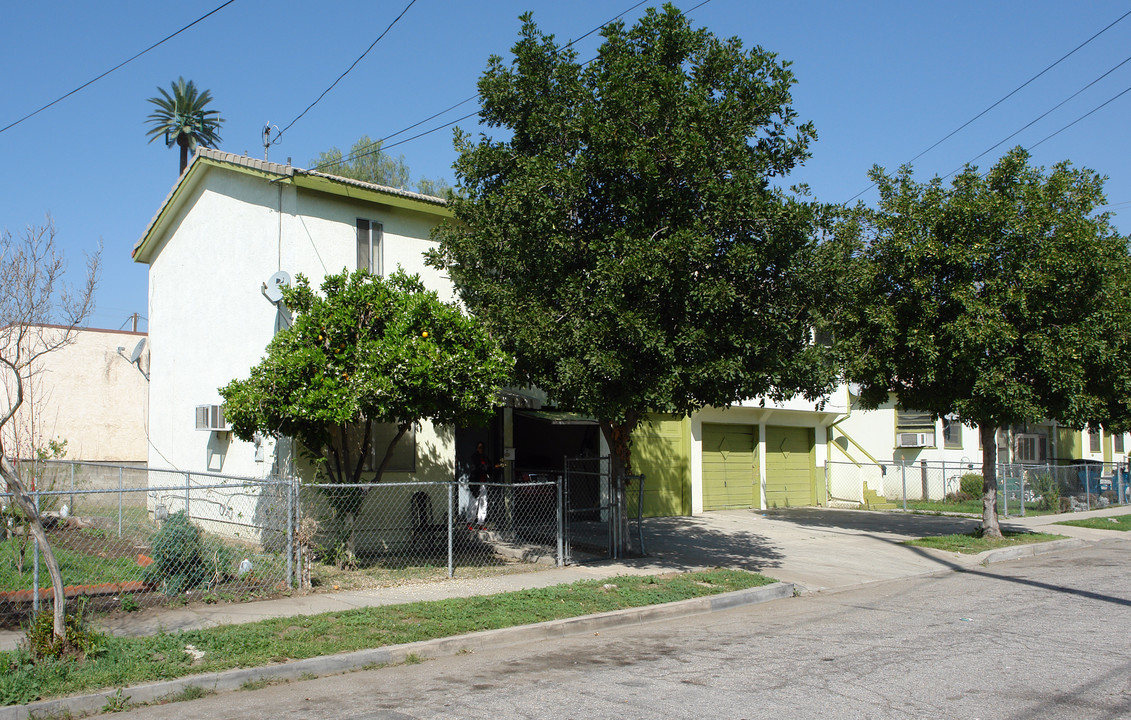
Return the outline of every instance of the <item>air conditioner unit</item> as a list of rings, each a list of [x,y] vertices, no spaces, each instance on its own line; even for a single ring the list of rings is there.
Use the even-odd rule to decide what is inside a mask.
[[[226,422],[222,405],[198,405],[195,409],[195,430],[205,431],[228,432],[232,429]]]
[[[897,447],[905,448],[922,447],[930,447],[934,445],[934,432],[925,432],[921,433],[897,433]]]

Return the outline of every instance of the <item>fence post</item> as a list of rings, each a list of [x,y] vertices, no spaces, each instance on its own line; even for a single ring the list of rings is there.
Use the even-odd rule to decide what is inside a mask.
[[[901,474],[902,496],[903,510],[907,511],[907,499],[906,476],[906,462],[900,462]]]
[[[452,578],[454,574],[454,496],[457,491],[458,483],[452,482],[449,486],[447,494],[447,546],[448,578]]]
[[[123,501],[123,468],[119,466],[119,495],[118,502],[119,500],[118,517],[118,534],[119,540],[122,536]]]
[[[190,503],[190,486],[191,478],[190,474],[186,472],[185,475],[185,513],[187,518],[191,518]]]
[[[1085,481],[1085,491],[1086,509],[1091,510],[1090,503],[1090,465],[1084,465]]]
[[[560,477],[555,478],[556,504],[556,511],[557,521],[556,525],[557,535],[557,566],[561,568],[564,564],[564,534],[563,479]]]
[[[924,459],[920,461],[921,483],[922,498],[925,502],[930,500],[927,461]],[[906,501],[906,492],[905,494],[905,503]]]
[[[287,510],[286,537],[285,541],[286,549],[286,571],[288,587],[294,588],[299,586],[294,559],[295,506],[298,504],[294,502],[295,485],[293,476],[286,479]],[[279,482],[282,483],[282,477]]]
[[[33,541],[33,613],[39,613],[39,604],[40,589],[39,544],[37,536]],[[39,516],[39,494],[38,487],[33,477],[33,488],[34,504],[37,517]]]
[[[71,461],[70,465],[70,503],[69,505],[71,514],[78,516],[77,515],[75,506],[74,491],[74,481],[75,463]]]

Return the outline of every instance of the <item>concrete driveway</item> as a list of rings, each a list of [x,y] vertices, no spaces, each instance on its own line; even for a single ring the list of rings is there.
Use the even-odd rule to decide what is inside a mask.
[[[688,569],[719,566],[754,570],[811,591],[836,590],[866,583],[969,567],[981,561],[979,557],[906,546],[901,542],[915,537],[969,532],[980,526],[980,521],[971,518],[816,508],[799,508],[767,511],[755,510],[714,511],[693,517],[655,518],[644,520],[646,549],[651,556],[640,562],[660,568]]]

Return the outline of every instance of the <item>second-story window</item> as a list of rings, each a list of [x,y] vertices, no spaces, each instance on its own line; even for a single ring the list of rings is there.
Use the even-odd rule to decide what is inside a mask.
[[[357,230],[357,270],[366,270],[375,275],[382,275],[382,227],[380,223],[364,219],[358,218],[356,222]]]

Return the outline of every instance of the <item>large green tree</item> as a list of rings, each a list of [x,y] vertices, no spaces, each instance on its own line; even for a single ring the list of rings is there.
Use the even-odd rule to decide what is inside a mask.
[[[660,11],[650,9],[636,25],[608,24],[597,59],[585,65],[525,15],[511,62],[493,56],[479,82],[482,123],[503,130],[501,138],[456,136],[458,196],[450,204],[456,218],[435,231],[440,244],[428,261],[448,272],[466,304],[516,356],[519,380],[542,388],[561,406],[595,415],[622,471],[631,463],[629,435],[648,411],[688,413],[706,405],[725,407],[745,397],[806,395],[815,399],[826,389],[831,372],[810,340],[810,307],[821,297],[823,276],[812,263],[814,206],[773,186],[806,157],[815,132],[809,123],[797,125],[790,94],[794,74],[770,52],[693,27],[682,13],[668,4]]]
[[[332,147],[311,161],[311,167],[325,173],[385,186],[415,191],[437,197],[447,197],[452,188],[442,179],[434,181],[423,176],[413,184],[411,180],[411,172],[403,154],[395,157],[382,150],[380,141],[373,141],[364,134],[352,147],[347,157],[338,147]]]
[[[213,101],[209,90],[198,91],[193,81],[181,77],[171,85],[171,93],[158,86],[159,95],[148,99],[156,108],[148,117],[150,142],[163,137],[167,147],[177,146],[180,150],[180,174],[187,168],[189,155],[198,145],[215,148],[220,140],[219,129],[224,120],[216,110],[207,106]]]
[[[925,183],[914,182],[909,166],[890,177],[878,167],[871,173],[881,196],[875,209],[857,207],[841,227],[837,237],[850,298],[830,315],[849,379],[861,384],[861,405],[874,408],[894,393],[902,405],[978,426],[982,440],[984,496],[983,531],[988,536],[1000,536],[996,511],[996,429],[1019,423],[1052,420],[1077,428],[1086,424],[1125,427],[1131,411],[1131,269],[1126,241],[1096,209],[1105,204],[1102,177],[1062,162],[1049,170],[1029,165],[1029,155],[1018,147],[985,173],[968,166],[948,187],[937,177]]]

